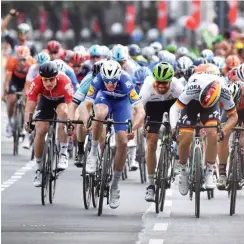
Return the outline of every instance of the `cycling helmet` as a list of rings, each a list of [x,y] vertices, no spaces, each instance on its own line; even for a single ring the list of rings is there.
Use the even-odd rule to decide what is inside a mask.
[[[219,56],[215,56],[213,59],[214,64],[218,67],[221,73],[222,73],[225,66],[226,65],[225,60],[223,57]]]
[[[147,46],[149,47],[144,47],[142,50],[142,55],[147,59],[151,59],[154,54],[155,56],[155,52],[154,48]]]
[[[236,75],[238,79],[244,82],[244,64],[242,64],[238,66],[236,70]]]
[[[106,62],[105,60],[101,68],[100,72],[104,82],[110,82],[114,83],[118,81],[122,72],[122,69],[120,64],[114,60],[107,60]]]
[[[214,106],[218,101],[221,93],[221,85],[219,80],[215,80],[211,82],[204,87],[202,89],[199,95],[199,101],[202,107],[207,108]]]
[[[177,48],[178,47],[174,44],[169,44],[166,48],[167,52],[168,50],[169,52],[174,54],[176,52]]]
[[[44,52],[41,52],[37,54],[37,63],[41,65],[42,64],[46,62],[50,61],[50,57],[48,53]]]
[[[133,57],[133,56],[137,56],[141,54],[141,48],[136,44],[131,44],[129,47],[129,55]]]
[[[116,61],[118,62],[125,61],[128,59],[128,52],[126,48],[126,47],[123,46],[119,44],[117,45],[115,45],[112,50],[112,58]]]
[[[205,49],[201,51],[201,57],[207,59],[208,61],[212,61],[214,56],[214,53],[209,49]]]
[[[162,44],[161,43],[156,41],[156,42],[151,43],[150,46],[150,47],[154,48],[155,52],[158,53],[161,49],[162,51]]]
[[[195,69],[195,73],[203,73],[216,75],[220,76],[220,72],[217,66],[213,64],[207,63],[209,64],[202,64],[196,67]]]
[[[231,69],[238,66],[239,64],[240,66],[240,61],[237,55],[229,55],[226,60],[226,64],[227,68]]]
[[[204,58],[200,57],[201,58],[197,58],[193,63],[196,67],[197,66],[201,64],[207,64],[208,62],[208,60]]]
[[[105,58],[110,58],[111,57],[111,53],[110,50],[107,46],[103,45],[102,47],[101,45],[102,52],[102,56]]]
[[[74,65],[80,64],[79,65],[85,61],[85,59],[83,55],[79,52],[74,52],[70,58],[69,62]]]
[[[192,76],[195,71],[196,66],[194,65],[190,65],[192,66],[189,66],[185,72],[185,75],[184,76],[187,81],[191,76]]]
[[[53,41],[49,41],[47,45],[47,48],[50,53],[58,53],[60,51],[61,47],[61,45],[58,41],[52,40]]]
[[[16,49],[16,56],[19,58],[27,58],[31,55],[30,50],[27,46],[25,46],[21,45],[23,46],[18,46]]]
[[[83,54],[86,50],[84,46],[80,45],[76,46],[73,48],[74,53],[75,52],[78,53],[82,53]]]
[[[56,77],[58,74],[58,68],[54,61],[48,61],[41,65],[39,69],[39,73],[41,77],[49,78]]]
[[[94,77],[99,73],[100,73],[101,68],[104,62],[103,60],[101,61],[96,62],[93,64],[92,71],[92,76]]]
[[[66,71],[65,70],[65,65],[67,65],[63,60],[59,59],[56,59],[51,62],[55,63],[55,65],[56,65],[58,70],[62,72]]]
[[[161,50],[160,52],[159,50],[158,56],[161,62],[165,62],[169,63],[173,66],[175,65],[176,59],[175,55],[174,54],[169,52],[166,50]]]
[[[185,47],[181,47],[177,49],[176,53],[178,56],[182,56],[189,55],[189,50]]]
[[[237,105],[238,105],[241,99],[242,95],[242,89],[240,84],[231,83],[233,84],[229,84],[228,86],[231,93],[234,101],[236,106]]]
[[[133,79],[133,81],[137,84],[143,85],[141,84],[143,84],[145,79],[147,76],[151,76],[152,74],[152,73],[149,68],[145,67],[142,67],[138,69],[134,72]]]
[[[101,57],[102,55],[102,51],[101,46],[97,45],[92,45],[89,49],[90,58],[91,57]]]
[[[30,26],[29,25],[25,23],[22,23],[18,25],[17,29],[18,33],[23,34],[27,34],[30,30]]]
[[[185,74],[185,73],[189,66],[190,68],[191,64],[192,66],[193,64],[192,60],[188,57],[187,56],[183,56],[178,59],[176,68],[180,73]]]
[[[161,62],[154,66],[153,71],[153,76],[156,81],[165,82],[170,82],[172,79],[174,75],[174,70],[171,64],[170,64],[166,62]]]
[[[71,50],[66,50],[68,49],[64,50],[61,52],[60,58],[65,62],[67,63],[71,60],[70,59],[74,52]]]

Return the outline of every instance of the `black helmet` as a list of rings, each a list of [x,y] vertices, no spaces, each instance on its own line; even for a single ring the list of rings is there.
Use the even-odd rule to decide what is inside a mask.
[[[195,70],[196,66],[194,65],[190,65],[192,66],[189,66],[185,73],[185,76],[184,76],[187,81],[190,77],[191,76],[192,76]]]
[[[49,61],[45,63],[40,66],[39,71],[40,76],[47,78],[49,78],[54,77],[58,75],[58,68],[56,64],[57,63],[51,62],[53,61]]]
[[[94,78],[100,71],[101,67],[103,64],[103,60],[99,61],[97,61],[97,62],[93,64],[92,70],[92,74]]]

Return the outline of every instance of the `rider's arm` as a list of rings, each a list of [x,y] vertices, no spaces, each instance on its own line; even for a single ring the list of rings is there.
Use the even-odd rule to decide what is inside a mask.
[[[28,99],[26,103],[25,109],[25,113],[24,117],[25,123],[28,122],[29,122],[29,117],[31,112],[32,114],[35,110],[37,102],[33,101],[32,101]]]
[[[11,58],[10,58],[7,63],[6,66],[6,72],[4,84],[4,91],[8,91],[9,89],[10,80],[11,80],[14,68],[14,66],[15,64],[13,59]]]
[[[136,104],[135,104],[133,108],[134,108],[135,112],[133,122],[133,126],[132,130],[135,131],[135,130],[140,128],[143,124],[146,113],[145,112],[143,104],[140,102]]]
[[[229,133],[231,130],[236,124],[238,120],[238,115],[236,109],[231,113],[230,114],[226,113],[228,114],[228,119],[226,123],[224,125],[222,129],[225,135]]]
[[[181,106],[178,100],[171,106],[170,110],[170,114],[169,114],[171,129],[175,129],[179,118],[179,113],[184,107],[183,105]]]
[[[65,72],[65,73],[70,79],[72,83],[74,90],[76,91],[79,85],[79,83],[75,74],[73,70],[71,69],[67,69]]]
[[[18,14],[18,13],[15,9],[11,9],[7,16],[4,18],[1,24],[1,31],[2,33],[6,30],[9,23],[12,19],[12,18]]]

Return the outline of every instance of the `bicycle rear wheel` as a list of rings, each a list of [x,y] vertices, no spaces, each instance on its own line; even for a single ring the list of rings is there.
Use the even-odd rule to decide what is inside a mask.
[[[98,214],[99,217],[102,213],[103,207],[104,193],[106,186],[107,174],[109,171],[108,165],[111,165],[109,161],[111,160],[110,155],[110,150],[109,145],[105,145],[104,153],[103,156],[103,160],[101,176],[100,186],[99,197]]]
[[[92,197],[93,186],[92,181],[92,177],[91,175],[86,173],[86,164],[87,158],[89,154],[91,147],[91,143],[88,139],[85,149],[83,164],[82,174],[83,182],[82,193],[83,191],[83,200],[85,209],[88,209],[90,206],[91,201]]]
[[[41,197],[42,205],[45,205],[46,203],[46,198],[48,194],[50,178],[51,176],[51,159],[50,155],[51,151],[51,142],[48,138],[45,144],[42,161],[42,176],[41,193]]]
[[[235,147],[234,152],[233,151],[230,161],[231,159],[230,166],[229,178],[230,186],[230,216],[231,216],[236,213],[235,212],[236,203],[237,187],[238,182],[237,179],[237,163],[239,159],[239,154],[238,149],[239,148]]]
[[[200,201],[201,183],[201,165],[202,155],[200,150],[201,149],[197,147],[196,149],[195,147],[194,160],[195,174],[194,181],[195,199],[195,215],[198,219],[200,216]]]

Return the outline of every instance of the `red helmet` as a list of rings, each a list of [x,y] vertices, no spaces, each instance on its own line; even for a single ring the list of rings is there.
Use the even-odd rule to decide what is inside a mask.
[[[61,47],[61,45],[58,41],[52,40],[53,41],[49,41],[47,45],[47,47],[48,51],[52,53],[52,52],[57,53],[60,51]]]
[[[84,55],[80,54],[82,53],[74,52],[70,58],[69,62],[74,65],[76,64],[80,64],[84,62],[85,60],[85,59]]]
[[[62,52],[60,56],[61,59],[67,63],[70,62],[70,59],[74,52],[72,50],[64,49],[66,50],[62,50]]]

